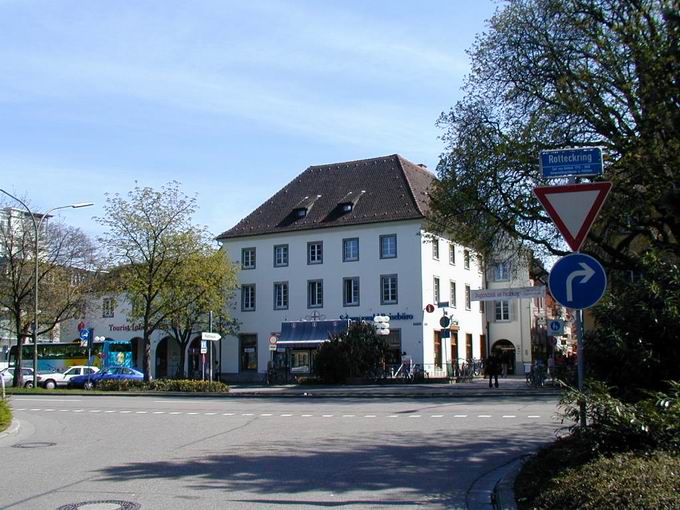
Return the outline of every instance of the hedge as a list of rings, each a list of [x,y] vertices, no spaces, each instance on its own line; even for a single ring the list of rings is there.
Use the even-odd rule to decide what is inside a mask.
[[[580,466],[565,468],[554,478],[545,481],[532,500],[521,496],[522,481],[518,477],[517,493],[520,509],[551,510],[659,510],[680,508],[680,455],[662,451],[655,451],[650,453],[631,452],[619,453],[609,456],[602,455]]]
[[[229,389],[228,385],[220,382],[191,380],[183,379],[159,379],[146,383],[142,381],[130,380],[110,380],[102,381],[97,384],[96,389],[106,391],[145,391],[168,392],[208,392],[227,393]]]
[[[12,420],[12,414],[6,399],[0,399],[0,432],[1,432],[8,428]]]

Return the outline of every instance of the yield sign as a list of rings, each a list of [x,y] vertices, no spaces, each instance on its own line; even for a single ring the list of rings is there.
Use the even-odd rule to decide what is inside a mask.
[[[599,182],[595,183],[540,187],[534,189],[535,194],[548,213],[570,247],[574,251],[579,251],[612,186],[612,182]]]

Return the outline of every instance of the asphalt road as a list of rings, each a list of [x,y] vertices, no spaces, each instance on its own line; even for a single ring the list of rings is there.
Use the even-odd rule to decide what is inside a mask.
[[[331,398],[325,399],[269,399],[77,396],[13,396],[10,402],[20,426],[19,433],[0,438],[0,509],[50,510],[62,507],[86,510],[115,510],[120,504],[74,505],[94,501],[118,501],[136,503],[140,509],[313,509],[338,507],[356,509],[437,509],[464,508],[477,481],[495,469],[551,440],[560,424],[555,415],[556,397],[517,396],[458,399],[416,399],[406,400]]]

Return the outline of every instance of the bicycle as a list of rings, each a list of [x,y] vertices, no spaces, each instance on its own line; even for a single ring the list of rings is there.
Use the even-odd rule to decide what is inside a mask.
[[[534,388],[542,387],[545,385],[546,377],[546,370],[542,367],[532,367],[530,371],[526,375],[526,384]]]

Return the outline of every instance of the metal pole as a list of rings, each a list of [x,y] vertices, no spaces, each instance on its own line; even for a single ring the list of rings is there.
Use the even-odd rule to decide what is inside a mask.
[[[213,343],[211,340],[208,345],[209,345],[209,363],[210,363],[208,375],[209,375],[209,381],[213,381]],[[213,313],[211,310],[209,313],[209,332],[213,332]]]
[[[577,342],[577,352],[578,388],[579,392],[583,392],[584,388],[585,367],[584,352],[584,346],[582,310],[575,310],[576,314]],[[586,405],[585,400],[582,399],[579,403],[580,427],[585,428],[586,426]]]

